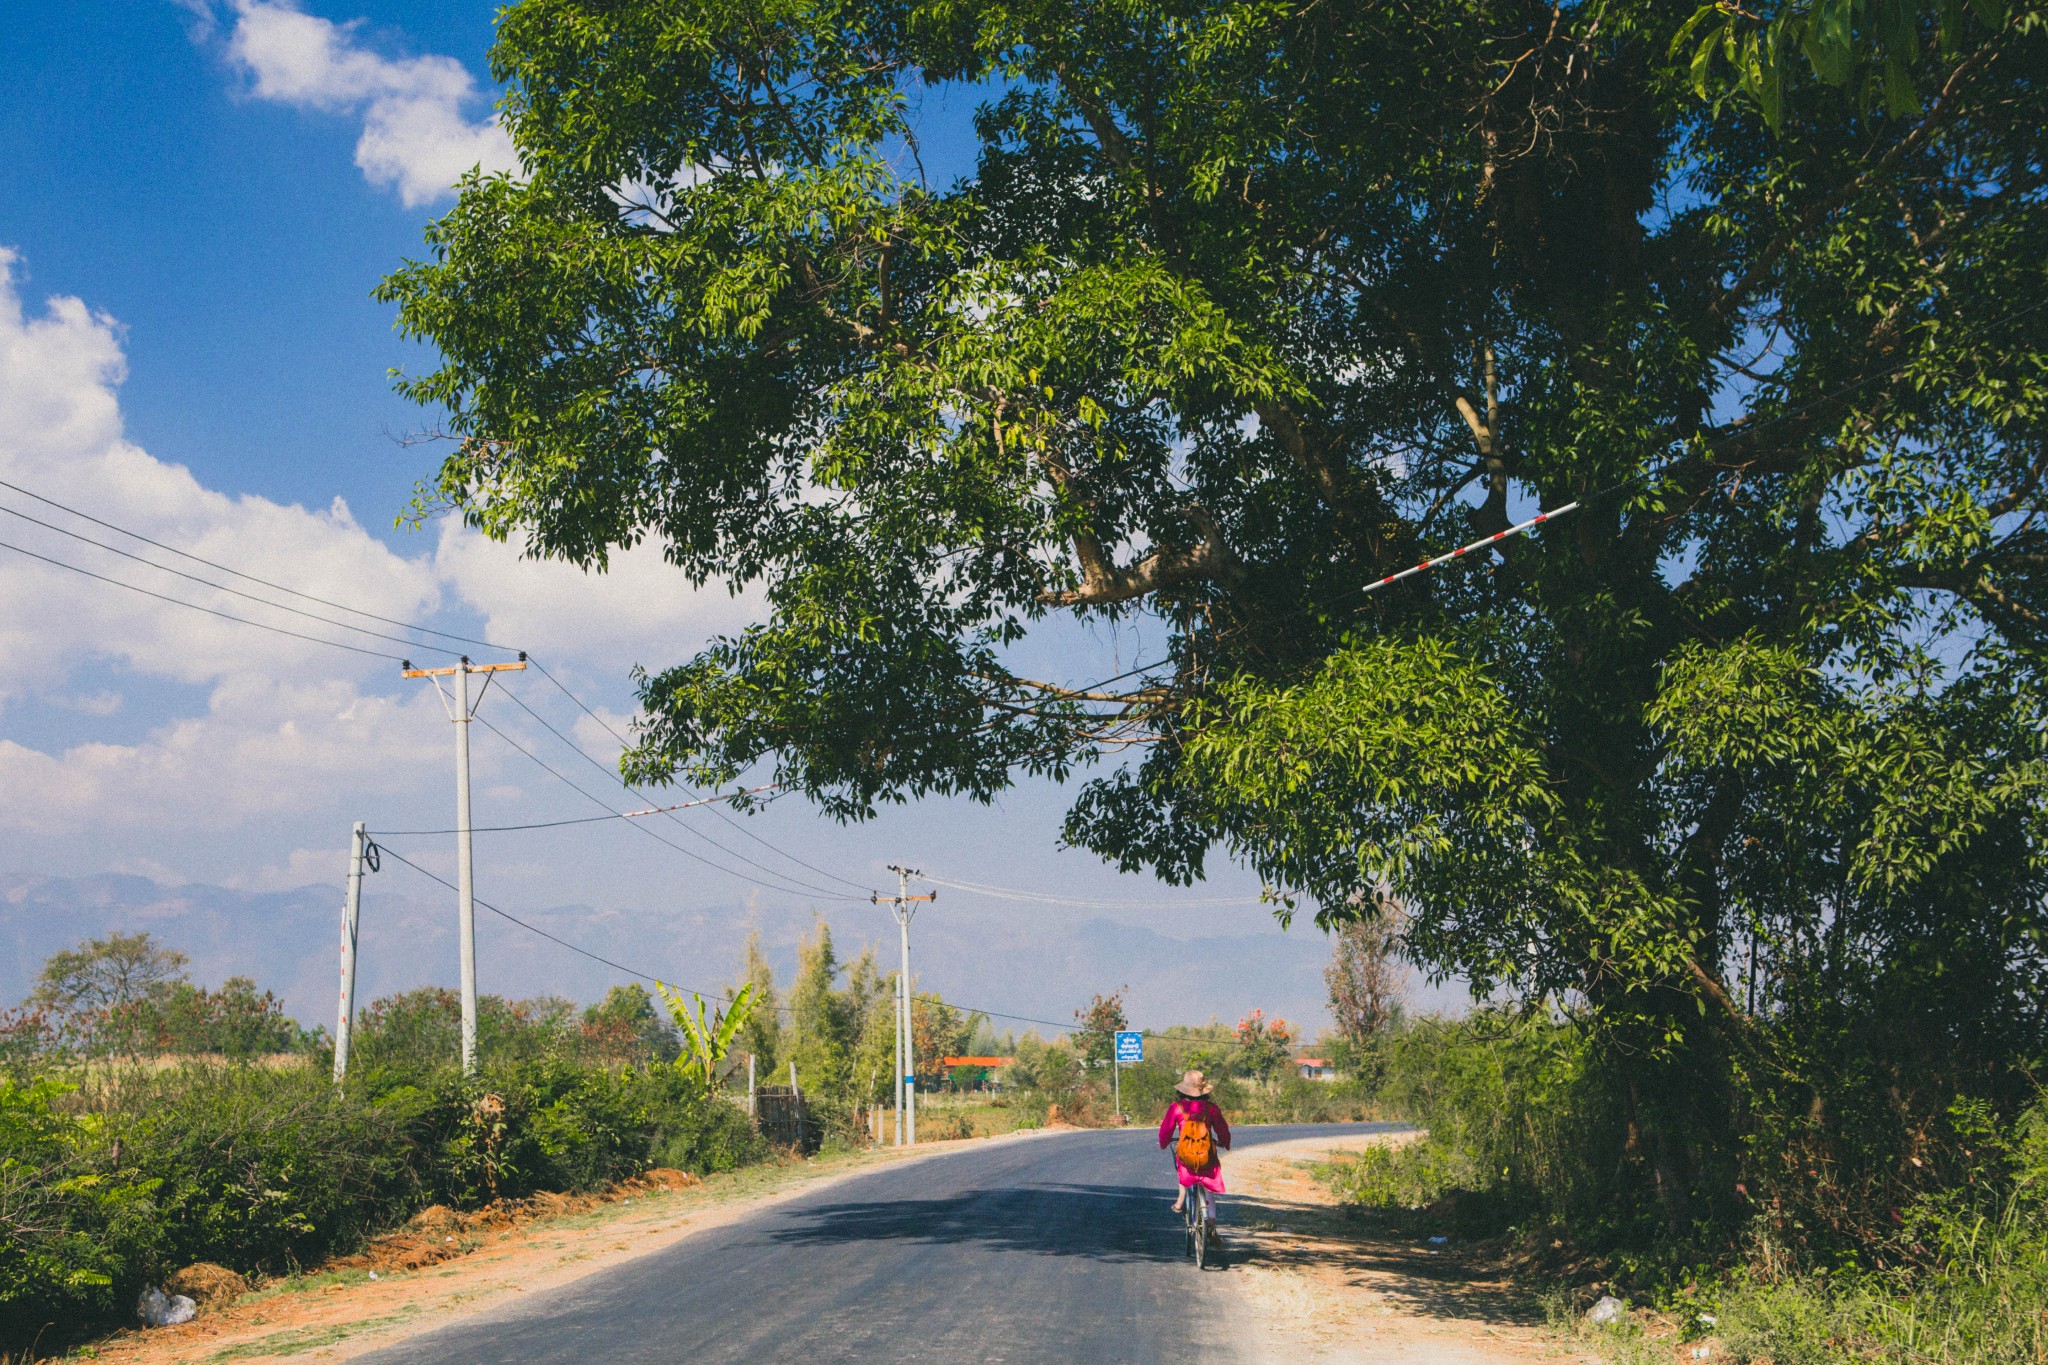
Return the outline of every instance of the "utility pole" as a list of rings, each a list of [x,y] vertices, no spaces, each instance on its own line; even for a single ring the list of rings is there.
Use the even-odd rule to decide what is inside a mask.
[[[361,884],[367,855],[372,871],[376,870],[374,845],[367,844],[365,822],[357,821],[353,825],[352,843],[340,943],[340,990],[333,1070],[333,1082],[338,1085],[344,1080],[350,1049],[357,966]]]
[[[899,975],[896,1060],[897,1082],[896,1146],[908,1144],[915,1145],[915,1087],[910,976],[909,927],[918,903],[936,901],[936,889],[927,895],[911,896],[908,892],[908,878],[923,875],[917,870],[890,864],[889,869],[899,875],[899,895],[888,900],[901,935],[901,966]],[[884,899],[871,893],[871,902],[882,903]]]
[[[476,998],[473,868],[471,825],[469,725],[491,681],[490,675],[473,703],[469,691],[469,676],[473,673],[489,675],[504,671],[523,671],[527,666],[523,650],[518,662],[476,666],[464,655],[457,666],[437,669],[412,669],[409,661],[402,661],[402,675],[409,678],[428,677],[434,679],[436,690],[456,727],[458,886],[461,993],[461,1061],[464,1075],[474,1072],[476,1047]],[[438,679],[452,675],[456,680],[456,695],[452,706]]]

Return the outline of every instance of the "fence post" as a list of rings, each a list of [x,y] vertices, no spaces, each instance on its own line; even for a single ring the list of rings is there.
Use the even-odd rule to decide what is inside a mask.
[[[749,1051],[747,1058],[748,1073],[747,1092],[747,1105],[750,1121],[758,1127],[756,1072],[755,1055]]]
[[[798,1081],[796,1064],[792,1058],[789,1064],[790,1084],[792,1099],[795,1107],[797,1128],[797,1150],[802,1155],[805,1142],[804,1107]]]

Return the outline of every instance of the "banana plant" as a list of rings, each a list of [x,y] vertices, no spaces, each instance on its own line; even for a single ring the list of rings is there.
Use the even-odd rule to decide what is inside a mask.
[[[724,1010],[710,1009],[702,996],[692,992],[687,1003],[681,993],[663,983],[656,982],[657,990],[683,1037],[684,1046],[674,1065],[709,1092],[722,1076],[723,1065],[735,1037],[751,1017],[755,1006],[755,987],[751,984],[742,987]]]

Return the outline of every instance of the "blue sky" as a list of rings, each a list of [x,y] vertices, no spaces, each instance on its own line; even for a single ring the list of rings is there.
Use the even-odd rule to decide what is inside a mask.
[[[750,604],[688,589],[648,554],[625,556],[608,579],[529,562],[447,524],[403,531],[392,523],[434,454],[395,439],[433,419],[392,394],[386,372],[427,358],[396,337],[371,288],[411,253],[459,169],[511,155],[492,121],[486,62],[494,5],[258,0],[118,0],[102,5],[16,4],[0,34],[0,337],[0,478],[169,543],[305,591],[527,647],[620,728],[630,713],[629,668],[673,662],[748,619]],[[0,871],[53,875],[114,871],[262,889],[338,880],[349,820],[390,828],[444,826],[452,803],[448,727],[433,697],[390,665],[229,625],[0,551]],[[848,830],[785,800],[749,825],[773,845],[863,884],[884,885],[891,861],[1082,900],[1140,900],[1159,904],[1054,906],[958,897],[956,914],[1104,915],[1182,935],[1276,931],[1250,876],[1227,868],[1208,886],[1181,893],[1054,848],[1063,794],[1034,785],[989,808],[933,801]],[[803,896],[691,864],[654,842],[601,825],[479,848],[479,888],[512,909],[576,903],[729,908],[741,925],[752,905],[804,909]],[[595,808],[490,734],[476,736],[479,824],[588,814]],[[0,540],[220,608],[252,608],[3,516]],[[941,179],[969,170],[971,95],[925,101],[926,162]],[[529,674],[518,693],[600,761],[617,755],[603,730]],[[1077,679],[1129,667],[1142,640],[1074,634],[1054,651]],[[513,706],[485,713],[565,772],[583,763]],[[719,824],[704,825],[717,840],[790,874],[794,865]],[[0,489],[0,502],[87,531],[72,519]],[[1206,982],[1218,1009],[1254,1005]],[[432,866],[449,866],[448,850],[417,839]]]

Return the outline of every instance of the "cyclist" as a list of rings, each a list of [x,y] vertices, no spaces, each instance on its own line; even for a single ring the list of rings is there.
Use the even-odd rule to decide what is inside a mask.
[[[1179,1189],[1173,1208],[1177,1214],[1183,1210],[1189,1187],[1198,1183],[1213,1195],[1224,1192],[1219,1150],[1231,1147],[1230,1129],[1220,1109],[1209,1096],[1213,1088],[1200,1070],[1188,1070],[1175,1088],[1179,1097],[1169,1105],[1158,1132],[1161,1149],[1173,1143]],[[1190,1168],[1189,1157],[1196,1158],[1200,1168]],[[1200,1161],[1204,1147],[1207,1161]]]

